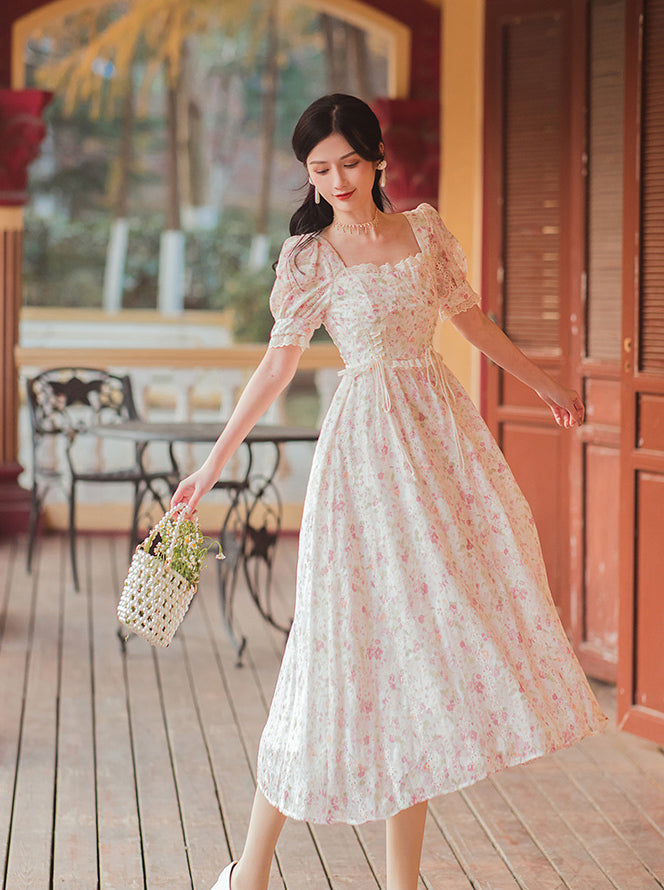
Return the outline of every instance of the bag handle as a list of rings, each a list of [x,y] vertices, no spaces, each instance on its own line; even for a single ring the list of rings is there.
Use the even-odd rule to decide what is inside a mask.
[[[143,549],[149,552],[157,533],[166,528],[174,516],[176,516],[175,528],[170,542],[165,561],[167,566],[170,567],[179,535],[182,523],[188,515],[187,505],[183,502],[174,506],[168,510],[154,527],[145,540],[142,545]],[[191,518],[198,529],[198,515],[194,512]]]

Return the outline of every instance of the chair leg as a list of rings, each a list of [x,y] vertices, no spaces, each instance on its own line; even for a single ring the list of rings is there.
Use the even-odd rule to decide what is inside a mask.
[[[37,482],[33,482],[31,493],[31,500],[29,520],[27,562],[27,569],[28,573],[32,573],[32,562],[38,522],[41,508],[41,504],[46,493],[46,488],[40,498]]]
[[[75,591],[79,593],[79,583],[77,566],[76,543],[75,506],[75,483],[72,481],[69,494],[69,526],[70,548],[70,553],[72,572]]]

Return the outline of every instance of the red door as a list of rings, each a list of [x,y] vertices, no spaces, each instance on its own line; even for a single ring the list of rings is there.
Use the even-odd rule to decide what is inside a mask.
[[[581,331],[578,317],[585,259],[583,247],[585,121],[584,117],[585,39],[585,4],[569,0],[488,0],[486,27],[485,168],[483,291],[490,314],[522,350],[554,376],[581,390],[578,356]],[[547,407],[526,387],[488,362],[484,388],[486,418],[532,508],[540,536],[552,592],[565,629],[574,640],[577,605],[572,590],[572,548],[572,519],[571,510],[572,468],[580,465],[578,436],[557,428]]]
[[[625,0],[487,0],[484,288],[489,311],[519,347],[555,376],[584,394],[588,420],[579,432],[560,431],[537,396],[489,363],[486,368],[484,406],[487,420],[532,507],[540,535],[551,588],[561,619],[585,670],[595,677],[615,682],[618,657],[618,573],[619,527],[622,184]]]
[[[624,289],[622,371],[621,494],[621,567],[620,652],[618,672],[618,717],[622,727],[664,745],[664,658],[661,653],[664,639],[664,51],[664,0],[628,0],[627,31],[625,177]]]

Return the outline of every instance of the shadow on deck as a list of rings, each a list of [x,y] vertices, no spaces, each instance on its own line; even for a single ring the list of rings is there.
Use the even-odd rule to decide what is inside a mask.
[[[81,537],[82,593],[73,593],[64,538],[52,537],[43,540],[32,577],[25,574],[25,542],[0,542],[0,695],[2,719],[0,742],[0,837],[6,890],[23,888],[208,890],[227,861],[241,851],[253,796],[257,747],[278,670],[283,636],[266,626],[241,591],[238,597],[238,620],[249,641],[244,669],[235,668],[235,655],[221,626],[212,568],[208,569],[183,628],[167,651],[152,651],[142,640],[132,639],[124,656],[116,634],[115,608],[127,565],[124,539]],[[656,745],[615,730],[615,687],[592,681],[601,705],[613,720],[612,732],[584,740],[571,748],[491,776],[470,787],[430,802],[419,885],[430,890],[560,890],[637,890],[664,886],[664,757]],[[374,890],[385,887],[383,824],[322,827],[287,821],[273,865],[270,888]],[[292,598],[297,544],[285,539],[281,544],[276,581],[278,595]]]

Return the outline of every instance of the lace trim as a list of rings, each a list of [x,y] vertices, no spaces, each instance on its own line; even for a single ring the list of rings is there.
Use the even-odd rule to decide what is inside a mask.
[[[291,330],[283,331],[276,330],[277,325],[275,322],[269,341],[268,346],[274,348],[290,346],[297,346],[304,350],[308,348],[312,334],[305,332],[302,333]]]

